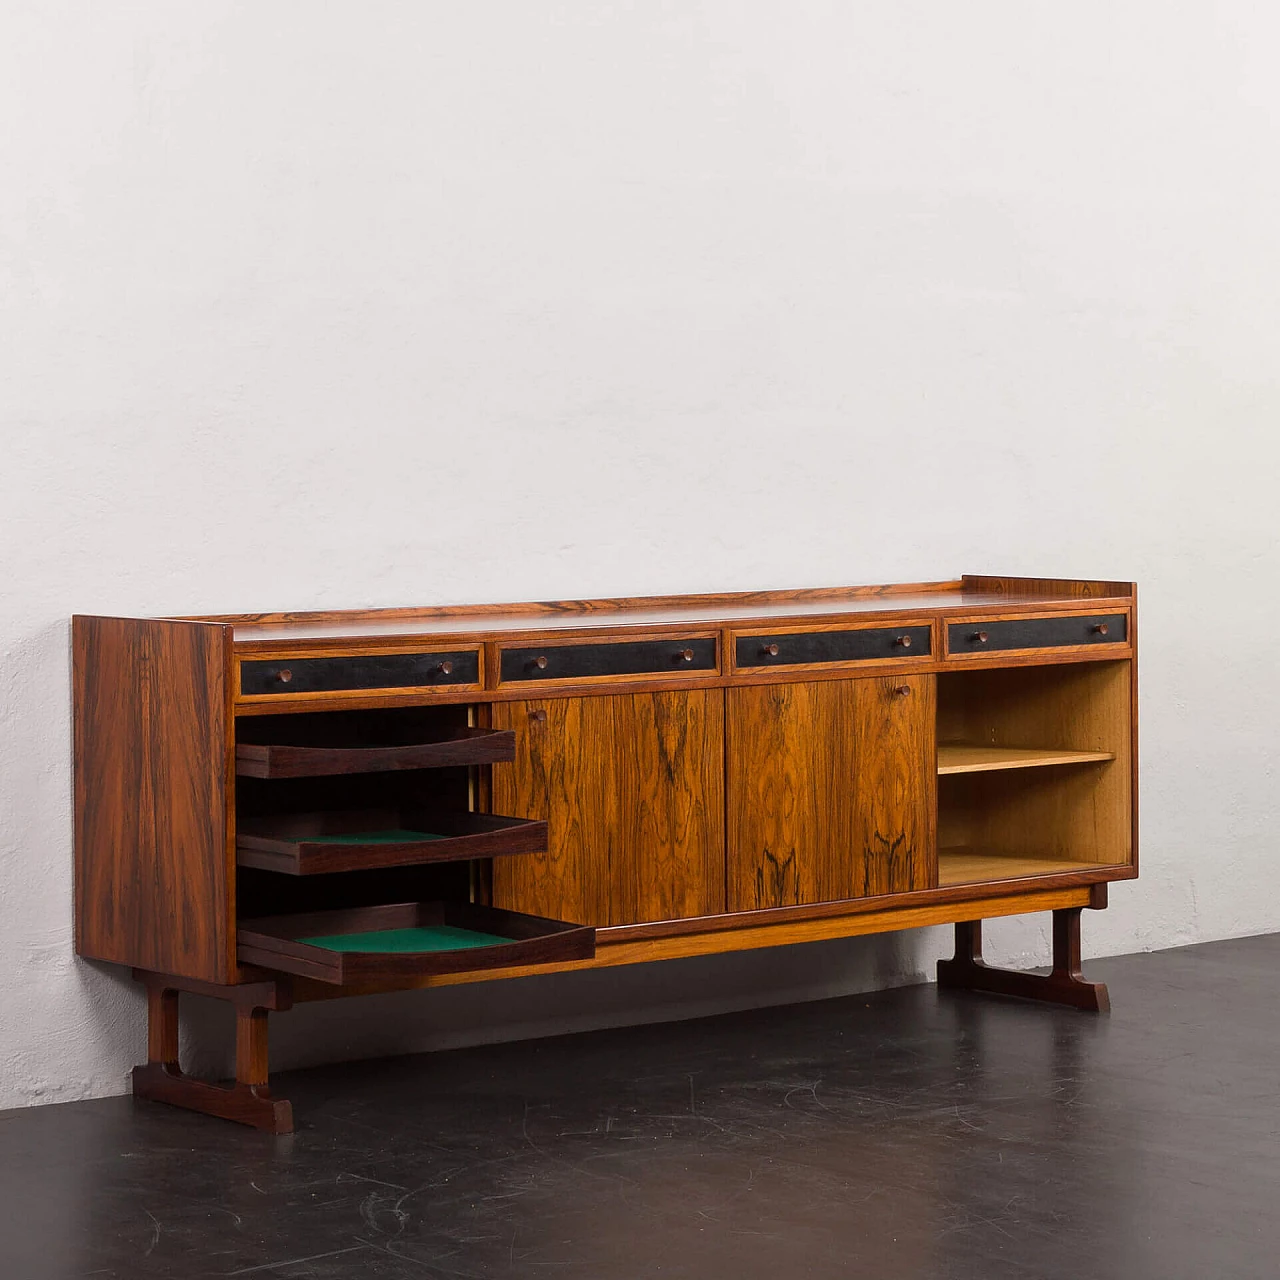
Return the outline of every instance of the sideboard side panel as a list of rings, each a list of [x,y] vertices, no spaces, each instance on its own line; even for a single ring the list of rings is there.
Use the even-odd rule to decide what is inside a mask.
[[[73,622],[76,951],[85,956],[211,982],[231,982],[234,963],[228,824],[231,775],[229,663],[230,629],[224,625],[79,616]]]

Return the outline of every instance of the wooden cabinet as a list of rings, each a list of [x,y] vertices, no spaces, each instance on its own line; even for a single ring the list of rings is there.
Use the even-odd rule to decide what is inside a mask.
[[[492,807],[498,812],[547,821],[549,837],[546,853],[494,863],[493,897],[495,906],[592,925],[620,925],[714,914],[724,911],[723,690],[673,690],[655,693],[538,699],[494,704],[492,727],[513,730],[516,740],[514,762],[492,767]]]
[[[679,597],[180,619],[77,618],[73,623],[77,952],[133,968],[148,992],[149,1062],[135,1071],[135,1092],[281,1132],[292,1125],[288,1105],[267,1092],[266,1018],[298,1001],[778,946],[951,922],[957,926],[957,958],[938,969],[941,983],[1104,1009],[1106,992],[1080,978],[1079,912],[1105,906],[1108,883],[1137,877],[1136,587],[1128,582],[970,577],[931,584]],[[227,1000],[237,1008],[237,1083],[229,1090],[186,1078],[178,1065],[178,991]],[[1004,973],[980,962],[981,919],[1053,910],[1054,974]]]
[[[739,911],[823,902],[931,888],[936,882],[933,781],[935,677],[931,676],[892,677],[748,686],[729,690],[727,708],[728,838],[727,910]]]

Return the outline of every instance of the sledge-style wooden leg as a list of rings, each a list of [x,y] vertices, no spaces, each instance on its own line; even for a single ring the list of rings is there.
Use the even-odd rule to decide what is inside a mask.
[[[1105,1013],[1111,1009],[1106,984],[1085,981],[1081,971],[1080,925],[1081,906],[1053,910],[1053,970],[1047,975],[989,967],[981,957],[981,921],[956,923],[956,953],[954,959],[938,961],[937,978],[940,987],[981,991],[1069,1005],[1082,1010]]]
[[[235,986],[218,986],[135,969],[134,978],[146,985],[148,998],[148,1064],[133,1068],[133,1095],[159,1101],[242,1123],[276,1134],[293,1132],[291,1104],[287,1100],[273,1098],[268,1089],[267,1011],[285,1011],[292,1005],[286,984],[271,981]],[[232,1001],[236,1008],[236,1081],[225,1087],[186,1076],[179,1066],[178,1003],[180,991]]]

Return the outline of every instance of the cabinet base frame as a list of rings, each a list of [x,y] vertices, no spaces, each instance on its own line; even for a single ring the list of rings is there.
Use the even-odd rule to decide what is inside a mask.
[[[137,1097],[158,1101],[241,1123],[275,1134],[294,1132],[291,1102],[273,1097],[268,1088],[268,1012],[289,1010],[293,1000],[287,983],[271,980],[227,987],[138,969],[132,975],[146,987],[148,1003],[148,1063],[133,1069],[133,1095]],[[218,1085],[184,1075],[179,1064],[179,993],[195,994],[230,1001],[236,1008],[236,1079],[231,1086]]]
[[[988,966],[983,960],[981,946],[981,920],[956,922],[956,954],[952,959],[938,961],[937,981],[940,988],[971,990],[1067,1005],[1087,1012],[1110,1013],[1109,993],[1105,984],[1085,981],[1081,968],[1080,918],[1083,907],[1076,906],[1053,909],[1053,967],[1047,975]],[[1106,885],[1098,885],[1091,895],[1090,908],[1106,907]]]
[[[484,970],[338,988],[299,978],[260,979],[228,987],[137,968],[132,975],[148,989],[148,1063],[133,1070],[133,1094],[283,1135],[294,1131],[291,1102],[273,1097],[268,1089],[267,1014],[289,1010],[297,1000],[329,999],[384,990],[402,990],[726,952],[882,932],[952,922],[956,928],[957,956],[938,964],[938,986],[989,992],[1065,1004],[1095,1012],[1110,1011],[1106,985],[1084,981],[1080,969],[1080,912],[1086,907],[1097,909],[1107,906],[1107,884],[1097,883],[1089,886],[988,897],[965,903],[954,902],[804,921],[787,921],[724,932],[654,938],[602,947],[593,960],[538,964],[503,970]],[[225,1000],[235,1005],[237,1016],[237,1066],[235,1083],[225,1087],[186,1076],[179,1067],[178,1004],[180,992]],[[987,967],[981,957],[981,919],[1051,909],[1054,923],[1054,968],[1049,976]]]

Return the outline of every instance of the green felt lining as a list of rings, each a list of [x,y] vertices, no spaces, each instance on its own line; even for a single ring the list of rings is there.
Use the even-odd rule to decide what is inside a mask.
[[[483,947],[511,943],[513,939],[447,925],[435,925],[303,938],[299,942],[333,951],[385,954],[395,953],[439,952]]]
[[[440,840],[446,838],[440,835],[401,829],[384,830],[299,837],[299,842],[330,844],[361,844],[414,843]]]

